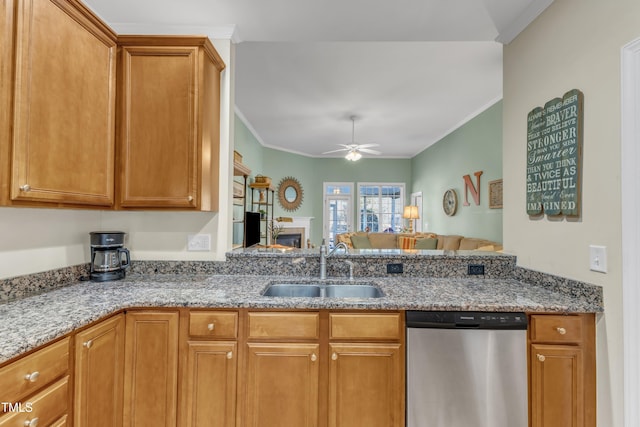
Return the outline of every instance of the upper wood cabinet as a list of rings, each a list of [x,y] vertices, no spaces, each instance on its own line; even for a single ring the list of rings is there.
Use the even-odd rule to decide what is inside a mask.
[[[117,206],[121,208],[165,208],[211,211],[218,210],[219,165],[220,73],[225,65],[208,39],[204,37],[122,36],[117,39],[121,47],[119,71],[117,193]]]
[[[116,59],[117,47],[115,34],[79,2],[70,0],[9,1],[0,5],[1,20],[0,63],[1,130],[0,158],[2,173],[1,180],[0,203],[7,205],[53,206],[66,205],[112,206],[114,197],[115,101]]]

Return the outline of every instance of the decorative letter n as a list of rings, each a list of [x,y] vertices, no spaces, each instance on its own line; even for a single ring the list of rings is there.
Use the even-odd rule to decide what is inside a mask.
[[[463,206],[469,206],[468,198],[468,194],[467,190],[470,191],[476,205],[480,205],[480,177],[484,171],[478,171],[473,174],[476,176],[476,185],[475,187],[471,180],[470,175],[463,176],[465,187],[464,195],[464,199]]]

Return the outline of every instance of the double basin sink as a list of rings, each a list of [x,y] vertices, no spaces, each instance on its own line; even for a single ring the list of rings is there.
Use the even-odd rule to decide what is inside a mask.
[[[336,283],[332,282],[327,284],[313,283],[272,283],[263,291],[262,295],[272,297],[294,297],[317,298],[379,298],[384,296],[383,292],[377,286],[370,284],[352,284]]]

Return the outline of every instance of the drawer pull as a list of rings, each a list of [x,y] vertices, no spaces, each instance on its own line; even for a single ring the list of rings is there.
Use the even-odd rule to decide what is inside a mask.
[[[25,380],[26,380],[30,382],[36,382],[39,377],[40,373],[38,371],[34,371],[34,372],[28,374],[24,376]]]
[[[537,354],[537,358],[540,362],[544,362],[546,359],[546,357],[545,356],[541,354]]]
[[[39,418],[37,417],[30,420],[25,420],[24,425],[26,427],[37,427],[39,422]]]
[[[29,192],[31,189],[30,185],[26,184],[23,185],[19,187],[20,190],[25,192]]]
[[[227,359],[231,359],[233,358],[233,354],[230,350],[226,355]]]
[[[188,196],[187,199],[190,203],[191,202],[193,201],[193,196]]]
[[[207,325],[207,329],[210,331],[213,331],[215,329],[215,325],[214,323],[210,323]]]
[[[86,349],[90,349],[93,343],[92,344],[92,340],[88,340],[83,343],[83,347],[88,348]]]
[[[561,327],[557,327],[556,329],[559,334],[561,335],[565,335],[567,331],[566,330],[565,328]]]
[[[334,361],[338,359],[338,357],[337,353],[334,352],[332,355],[332,360],[334,360]]]
[[[317,356],[314,352],[311,356],[311,361],[314,362],[317,360]]]

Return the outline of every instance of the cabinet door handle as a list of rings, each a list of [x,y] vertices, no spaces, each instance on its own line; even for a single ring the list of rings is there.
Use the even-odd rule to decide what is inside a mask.
[[[24,426],[27,427],[37,427],[37,426],[39,422],[39,418],[37,417],[34,418],[30,420],[25,420],[24,422]]]
[[[92,340],[88,340],[83,343],[83,347],[84,347],[88,349],[90,349],[93,343]]]
[[[213,331],[215,329],[215,325],[214,323],[210,323],[207,325],[207,329],[210,331]]]
[[[40,373],[38,371],[34,371],[34,372],[26,374],[24,378],[26,380],[30,382],[36,382],[39,377]]]
[[[312,356],[310,357],[312,362],[315,362],[317,359],[317,355],[314,353],[310,355]]]
[[[557,327],[556,329],[559,334],[561,335],[565,335],[567,331],[566,330],[565,328],[561,327]]]
[[[26,184],[23,185],[19,187],[20,190],[25,192],[29,192],[31,189],[30,185]]]
[[[191,202],[193,201],[193,196],[188,196],[187,199],[190,203]]]
[[[233,358],[233,354],[230,350],[226,355],[227,359],[231,359]]]
[[[540,362],[544,362],[546,359],[546,357],[545,356],[541,354],[537,354],[537,358]]]
[[[334,352],[331,357],[334,361],[338,359],[338,354],[335,352]]]

